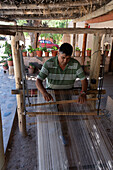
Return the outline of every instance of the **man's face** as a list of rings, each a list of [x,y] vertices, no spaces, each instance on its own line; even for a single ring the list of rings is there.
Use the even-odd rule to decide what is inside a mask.
[[[58,55],[58,57],[59,65],[64,66],[68,65],[67,64],[70,60],[71,56],[66,56],[66,54],[64,53],[59,52]]]

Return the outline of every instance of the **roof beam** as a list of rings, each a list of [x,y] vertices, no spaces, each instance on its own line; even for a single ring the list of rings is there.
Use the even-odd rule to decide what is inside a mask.
[[[8,31],[13,32],[32,32],[47,33],[51,33],[66,34],[82,34],[87,33],[92,34],[96,33],[103,34],[113,34],[113,28],[51,28],[47,27],[49,28],[39,27],[24,26],[6,25],[0,25],[0,32],[3,32],[1,31],[6,32]]]
[[[8,22],[12,22],[16,24],[17,23],[15,19],[4,18],[0,17],[0,21]]]
[[[103,15],[111,11],[112,9],[113,11],[113,0],[109,2],[109,3],[95,11],[84,16],[80,18],[75,19],[74,22],[79,22],[86,21],[93,18]]]
[[[65,14],[61,13],[63,14],[59,14],[45,15],[40,15],[42,14],[38,15],[17,15],[7,16],[6,14],[6,17],[9,17],[13,19],[20,20],[61,20],[70,19],[74,19],[78,17],[80,15],[78,14],[74,13],[76,14],[70,14],[72,13],[68,14]]]
[[[78,13],[79,13],[79,9],[70,9],[64,8],[66,9],[61,10],[63,9],[49,10],[17,10],[19,9],[15,10],[1,10],[0,8],[0,14],[1,16],[5,16],[8,15],[6,16],[11,15],[30,15],[39,14],[37,15],[41,14],[48,15],[57,13],[57,14],[61,13],[60,14],[64,13],[63,14]]]
[[[72,7],[86,6],[95,4],[99,4],[100,3],[96,0],[91,1],[93,2],[88,1],[90,2],[86,2],[86,0],[85,0],[81,2],[69,2],[59,3],[61,2],[55,3],[41,4],[21,4],[21,5],[17,7],[16,5],[8,5],[1,3],[0,4],[0,9],[44,9],[53,8],[51,9],[56,8],[61,8],[65,7],[63,8]]]

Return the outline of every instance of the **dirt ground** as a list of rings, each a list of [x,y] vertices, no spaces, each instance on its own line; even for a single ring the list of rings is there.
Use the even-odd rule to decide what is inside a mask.
[[[14,125],[14,129],[7,152],[6,159],[6,170],[38,170],[37,152],[37,131],[36,124],[34,125],[28,125],[28,123],[32,123],[35,122],[35,118],[30,118],[28,116],[26,121],[27,123],[27,131],[28,135],[26,137],[22,137],[20,133],[17,125],[17,118],[15,121]],[[111,81],[113,79],[113,75],[104,79],[107,81],[105,82],[104,86],[107,90],[107,94],[106,93],[105,97],[102,102],[103,104],[103,108],[105,107],[106,103],[107,95],[108,95],[113,94],[113,82],[109,85],[108,79],[109,77]],[[113,143],[113,128],[111,129],[108,127],[112,125],[109,122],[109,117],[107,118],[102,118],[102,121],[105,126],[105,129],[108,134]],[[111,86],[112,88],[109,87]]]
[[[27,136],[23,138],[19,131],[17,117],[14,123],[14,130],[11,137],[9,146],[8,146],[6,158],[6,170],[37,170],[37,154],[36,142],[37,140],[36,125],[28,125],[28,123],[35,122],[35,118],[31,118],[27,117],[26,122],[27,120]]]

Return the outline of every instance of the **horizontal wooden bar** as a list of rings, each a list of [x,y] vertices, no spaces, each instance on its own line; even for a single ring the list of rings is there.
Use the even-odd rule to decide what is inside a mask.
[[[30,116],[43,115],[86,115],[91,116],[96,115],[97,117],[97,112],[26,112],[26,114]],[[101,115],[103,115],[103,113],[98,114]]]
[[[13,94],[23,94],[23,90],[21,89],[12,89],[11,92]],[[55,94],[60,94],[61,92],[67,94],[71,91],[69,90],[55,90]],[[38,90],[39,89],[28,89],[29,95],[32,93],[32,95],[36,95]],[[99,90],[87,90],[87,95],[90,94],[98,94]],[[78,95],[79,93],[79,91],[74,89],[71,90],[75,93],[74,94]],[[103,90],[101,90],[101,94],[106,94],[106,92],[103,88]],[[27,94],[27,90],[25,90],[25,94]]]
[[[21,32],[31,32],[46,33],[50,33],[65,34],[82,34],[86,33],[93,34],[97,33],[102,34],[113,34],[113,28],[60,28],[48,27],[44,27],[28,26],[19,26],[15,25],[17,26],[13,25],[0,25],[0,31],[6,31]]]
[[[79,101],[77,100],[64,100],[60,101],[52,102],[40,103],[34,104],[26,105],[26,107],[37,106],[49,105],[60,104],[64,104],[73,103],[77,103]],[[97,98],[91,98],[87,99],[87,101],[95,101],[99,99]]]

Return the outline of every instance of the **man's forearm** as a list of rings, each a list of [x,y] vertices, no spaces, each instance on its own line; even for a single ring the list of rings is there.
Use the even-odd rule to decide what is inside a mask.
[[[43,85],[41,80],[39,79],[37,79],[36,82],[36,86],[38,89],[42,94],[46,92],[46,90]]]
[[[82,91],[86,92],[87,91],[88,83],[87,79],[85,79],[81,81],[82,85]]]

